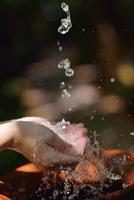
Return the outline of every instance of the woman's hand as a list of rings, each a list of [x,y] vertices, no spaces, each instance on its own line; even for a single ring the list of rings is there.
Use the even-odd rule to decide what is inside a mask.
[[[87,138],[87,130],[84,126],[84,125],[80,123],[81,124],[66,125],[66,123],[60,123],[53,125],[48,121],[42,118],[36,117],[26,117],[24,118],[12,121],[13,126],[15,131],[14,136],[13,142],[11,147],[17,150],[18,151],[41,168],[56,167],[62,165],[74,164],[79,162],[82,155],[83,155],[86,145],[88,139]]]

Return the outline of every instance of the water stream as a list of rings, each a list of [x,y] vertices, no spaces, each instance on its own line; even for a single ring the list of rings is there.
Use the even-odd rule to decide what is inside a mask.
[[[93,144],[88,144],[84,155],[81,159],[80,165],[83,170],[84,176],[88,175],[88,165],[89,161],[93,162],[95,166],[101,166],[96,173],[100,174],[103,176],[105,176],[105,180],[108,179],[108,183],[102,179],[102,181],[97,183],[86,183],[88,184],[82,186],[83,188],[78,184],[73,183],[68,180],[68,176],[70,176],[77,180],[81,181],[82,177],[71,167],[65,167],[61,166],[60,169],[58,169],[57,173],[54,171],[48,171],[44,173],[43,183],[40,187],[36,192],[36,200],[41,199],[39,200],[52,199],[65,199],[63,200],[70,199],[70,200],[77,199],[82,199],[80,191],[82,191],[83,195],[85,199],[89,199],[93,197],[98,197],[103,196],[104,192],[108,190],[108,188],[112,186],[113,181],[118,181],[122,178],[120,174],[116,174],[112,172],[112,169],[110,170],[105,167],[104,166],[104,162],[102,158],[101,159],[99,154],[100,150],[100,146],[97,140],[96,136],[96,132],[94,132],[94,139]],[[68,33],[72,26],[69,5],[64,2],[61,3],[61,9],[67,14],[66,18],[61,19],[61,24],[58,29],[58,32],[63,35]],[[60,70],[64,70],[65,74],[65,76],[70,77],[74,76],[74,71],[71,67],[71,63],[69,59],[65,58],[58,63],[57,68]],[[71,94],[69,90],[66,86],[65,80],[60,83],[60,87],[62,91],[61,96],[63,98],[68,98],[72,95]],[[70,126],[70,122],[67,122],[63,119],[59,122],[57,126],[59,132],[59,134],[61,129],[61,135],[62,133],[62,129],[66,128],[66,126]],[[60,183],[57,178],[57,175],[60,172],[64,172],[66,175],[64,182]],[[63,50],[62,45],[61,47],[59,40],[57,43],[60,52]],[[127,185],[123,184],[122,187],[127,187]],[[114,82],[113,78],[110,82]]]
[[[71,18],[70,14],[69,5],[64,2],[62,2],[61,5],[62,10],[66,13],[67,17],[62,19],[61,20],[61,24],[58,29],[58,32],[63,35],[68,33],[72,26]],[[70,77],[71,77],[74,75],[74,71],[71,67],[71,64],[69,59],[67,58],[62,60],[61,60],[58,65],[58,69],[64,69],[65,71],[65,76]],[[71,96],[71,95],[68,88],[66,88],[65,89],[66,85],[64,81],[64,89],[62,90],[61,97],[66,98],[67,96],[67,98]],[[59,51],[61,52],[63,49],[61,45],[60,47],[60,42],[58,40]],[[62,86],[61,88],[63,88]]]

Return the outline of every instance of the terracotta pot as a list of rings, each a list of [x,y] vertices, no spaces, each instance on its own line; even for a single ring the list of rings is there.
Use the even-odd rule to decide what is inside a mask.
[[[90,188],[93,184],[97,191],[100,184],[105,183],[102,189],[101,193],[103,193],[103,199],[115,199],[120,200],[129,199],[133,199],[134,193],[134,153],[129,153],[124,151],[114,150],[109,150],[100,152],[100,156],[103,161],[100,163],[93,160],[88,161],[83,164],[81,163],[76,166],[75,171],[79,175],[80,179],[71,175],[66,175],[63,171],[61,172],[55,173],[57,178],[57,184],[55,185],[52,184],[49,188],[45,188],[42,184],[42,174],[37,167],[32,164],[28,164],[17,168],[15,172],[13,172],[5,177],[1,177],[0,184],[0,200],[36,200],[41,199],[39,200],[51,199],[46,196],[53,194],[53,191],[58,190],[62,190],[65,179],[69,181],[69,183],[77,185],[79,189],[79,194],[76,199],[99,199],[100,197],[95,196],[91,194],[87,197]],[[115,176],[112,180],[106,176],[103,170],[105,168],[110,170],[112,169],[111,177],[113,174],[117,174],[121,176],[119,179]],[[60,195],[57,199],[63,199]],[[109,185],[107,189],[105,186],[106,184]],[[40,189],[38,189],[40,185]]]

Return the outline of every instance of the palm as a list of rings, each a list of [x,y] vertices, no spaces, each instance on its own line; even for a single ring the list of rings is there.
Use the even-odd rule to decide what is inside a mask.
[[[53,166],[61,164],[77,163],[79,160],[81,155],[83,155],[87,141],[87,130],[82,123],[78,124],[66,125],[62,123],[52,124],[48,121],[42,118],[36,117],[25,117],[27,118],[22,118],[21,121],[31,122],[33,123],[31,129],[32,127],[32,130],[30,138],[32,137],[33,139],[33,135],[37,136],[35,140],[36,145],[34,146],[36,147],[34,152],[35,154],[36,159],[33,161],[36,163],[40,166],[44,167],[46,166],[50,167],[51,165]],[[40,137],[39,135],[39,131],[35,130],[33,127],[35,124],[42,125],[39,127],[43,129],[40,133]],[[45,133],[45,126],[50,133],[50,134]],[[31,150],[33,148],[31,143]],[[48,135],[47,137],[45,136]]]

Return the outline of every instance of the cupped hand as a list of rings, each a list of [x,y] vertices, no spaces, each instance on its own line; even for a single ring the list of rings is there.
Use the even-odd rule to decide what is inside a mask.
[[[71,165],[79,162],[81,157],[83,154],[88,140],[87,135],[87,130],[82,123],[78,124],[72,124],[72,125],[64,123],[51,124],[50,122],[43,118],[35,117],[25,117],[14,121],[16,125],[17,129],[15,139],[12,147],[21,153],[31,161],[33,162],[41,168],[43,169],[44,168],[55,167],[63,165]]]

